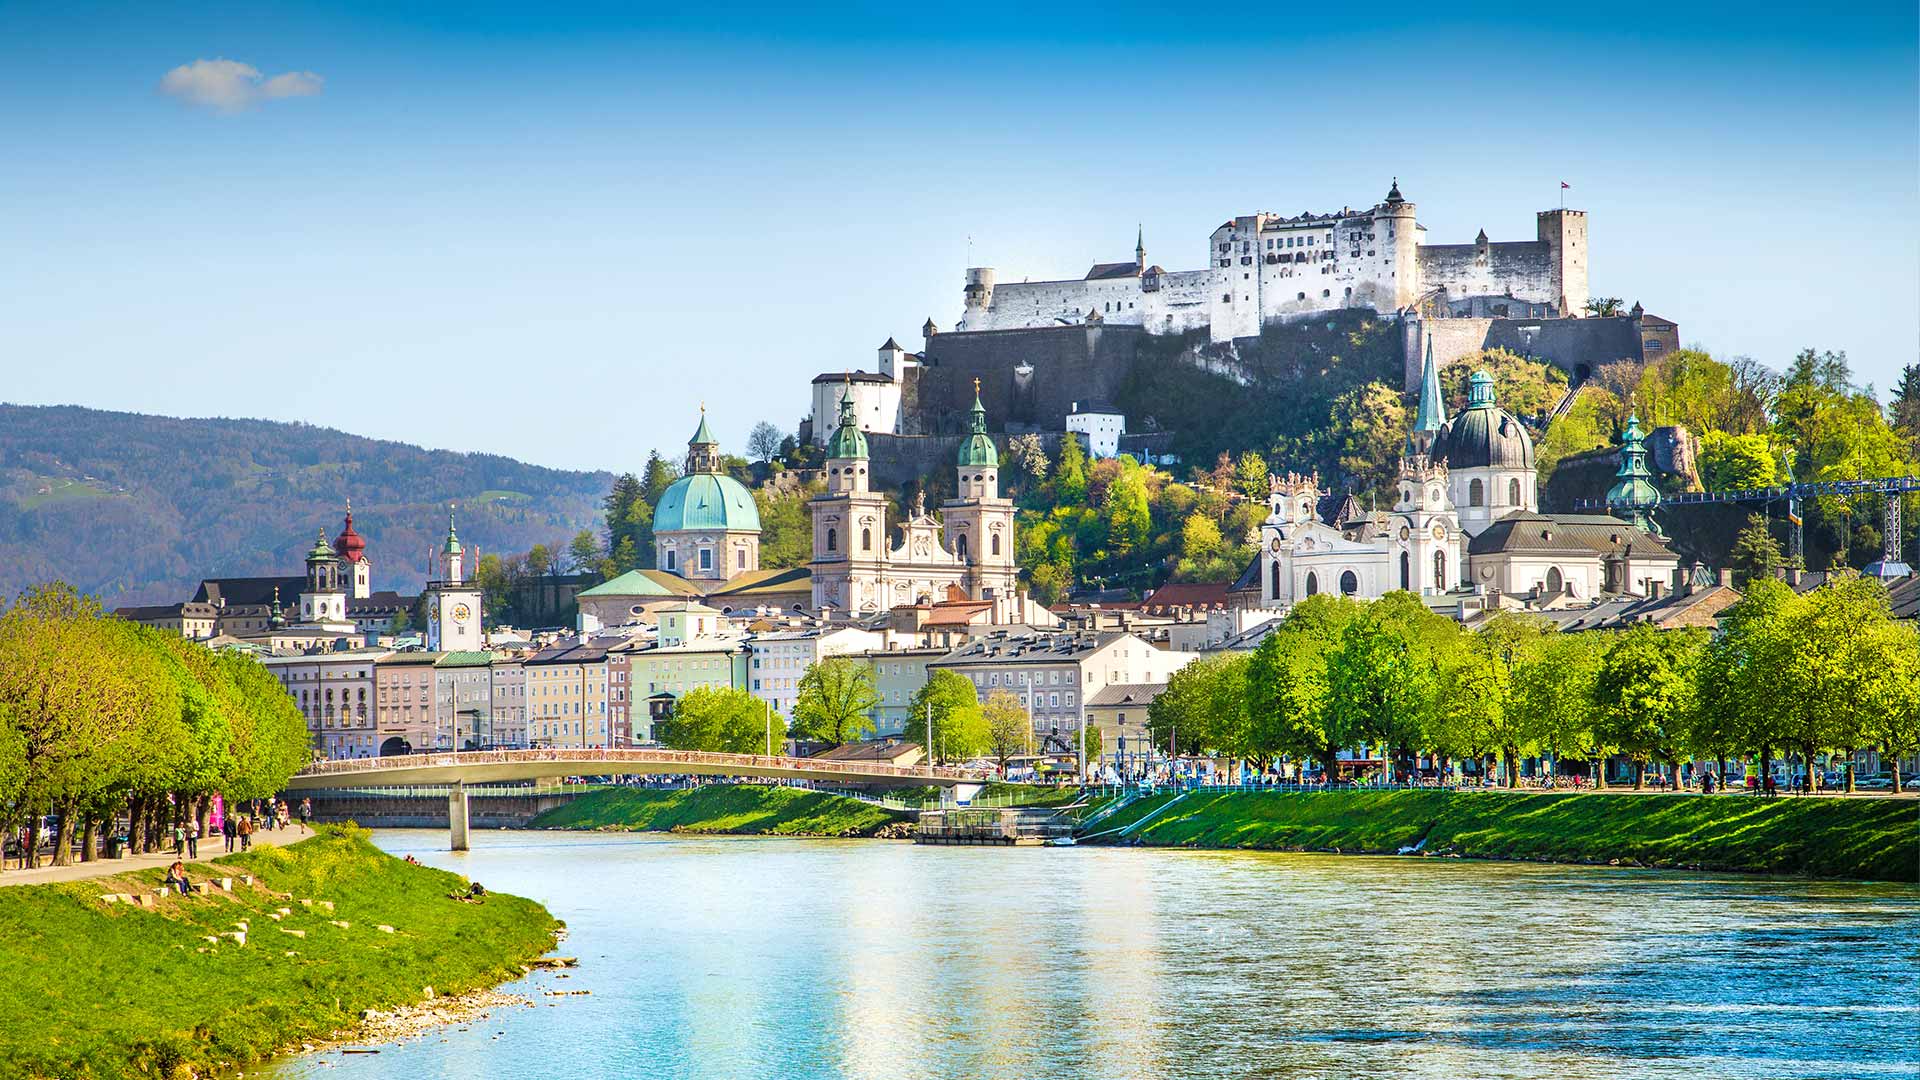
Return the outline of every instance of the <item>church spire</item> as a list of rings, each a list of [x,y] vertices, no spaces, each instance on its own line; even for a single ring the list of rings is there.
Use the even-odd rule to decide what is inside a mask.
[[[1143,225],[1137,225],[1136,254],[1136,267],[1144,271],[1146,264],[1145,258]]]
[[[1441,392],[1434,356],[1432,339],[1429,335],[1422,372],[1420,397],[1414,427],[1415,434],[1425,433],[1429,439],[1443,427],[1446,421],[1446,411]]]
[[[1616,481],[1607,493],[1606,500],[1610,510],[1623,511],[1633,524],[1656,536],[1662,535],[1652,515],[1661,498],[1660,492],[1646,463],[1646,452],[1636,410],[1630,416],[1622,436],[1620,451],[1621,464],[1616,474]]]

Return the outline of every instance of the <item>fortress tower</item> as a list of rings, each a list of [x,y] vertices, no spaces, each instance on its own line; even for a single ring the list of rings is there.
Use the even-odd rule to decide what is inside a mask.
[[[1558,209],[1538,212],[1538,239],[1547,245],[1550,264],[1550,281],[1554,299],[1563,315],[1576,318],[1581,316],[1589,299],[1586,212],[1581,210]]]

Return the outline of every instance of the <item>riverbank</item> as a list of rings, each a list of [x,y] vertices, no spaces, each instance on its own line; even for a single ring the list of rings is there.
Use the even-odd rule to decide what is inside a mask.
[[[613,788],[594,792],[535,817],[528,828],[828,837],[910,836],[911,815],[839,795],[807,789],[759,784],[711,784],[689,789]]]
[[[153,895],[165,870],[137,870],[94,880],[0,889],[0,998],[14,1022],[0,1026],[0,1078],[83,1077],[93,1080],[207,1075],[360,1029],[364,1010],[387,1012],[420,1002],[429,986],[438,995],[461,995],[521,976],[521,964],[549,950],[561,924],[537,903],[514,896],[490,893],[477,904],[447,898],[468,885],[456,874],[407,864],[375,849],[364,830],[328,827],[307,841],[189,865],[191,881],[231,878],[233,891],[183,897],[168,893],[151,908],[103,896]]]
[[[1541,794],[1423,791],[1336,791],[1309,793],[1200,793],[1143,798],[1098,824],[1088,842],[1177,847],[1392,853],[1417,846],[1422,855],[1754,872],[1909,882],[1920,880],[1920,802],[1901,799],[1702,797],[1629,793]]]

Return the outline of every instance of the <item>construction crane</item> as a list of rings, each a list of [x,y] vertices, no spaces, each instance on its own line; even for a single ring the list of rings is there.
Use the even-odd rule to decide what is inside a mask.
[[[1900,558],[1902,521],[1901,498],[1905,494],[1920,493],[1920,477],[1885,477],[1850,480],[1795,482],[1780,487],[1714,492],[1697,492],[1663,495],[1649,504],[1636,504],[1627,500],[1581,500],[1576,504],[1580,509],[1637,510],[1651,511],[1659,506],[1680,505],[1786,502],[1791,534],[1791,558],[1794,565],[1804,565],[1803,519],[1800,512],[1802,500],[1814,497],[1877,494],[1884,496],[1883,552],[1879,569],[1867,568],[1881,577],[1899,577],[1911,572]]]

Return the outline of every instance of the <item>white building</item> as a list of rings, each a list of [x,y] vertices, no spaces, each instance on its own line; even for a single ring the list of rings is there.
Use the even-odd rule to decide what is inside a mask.
[[[856,627],[814,628],[764,633],[749,638],[749,688],[755,696],[770,703],[775,712],[790,717],[797,698],[799,683],[811,666],[829,657],[851,655],[884,648],[885,635]]]
[[[1065,431],[1080,435],[1091,457],[1095,459],[1113,458],[1119,454],[1119,438],[1126,433],[1124,414],[1115,409],[1092,406],[1082,407],[1083,403],[1075,402],[1074,411],[1065,418]]]
[[[892,337],[878,349],[878,372],[823,373],[814,378],[811,389],[811,439],[817,445],[826,446],[839,424],[843,396],[851,401],[853,417],[859,429],[866,433],[899,434],[903,426],[902,397],[908,371],[919,366],[920,357],[903,349]]]
[[[306,718],[314,748],[328,759],[379,756],[375,675],[377,662],[391,652],[384,649],[357,649],[346,651],[263,657],[260,662],[280,681]]]
[[[927,664],[927,671],[952,670],[971,680],[982,703],[996,690],[1007,690],[1019,697],[1032,718],[1037,748],[1072,749],[1072,737],[1084,721],[1087,699],[1107,685],[1165,683],[1171,675],[1196,658],[1198,654],[1160,649],[1134,634],[1122,632],[1059,632],[1055,633],[999,633],[970,642]]]

